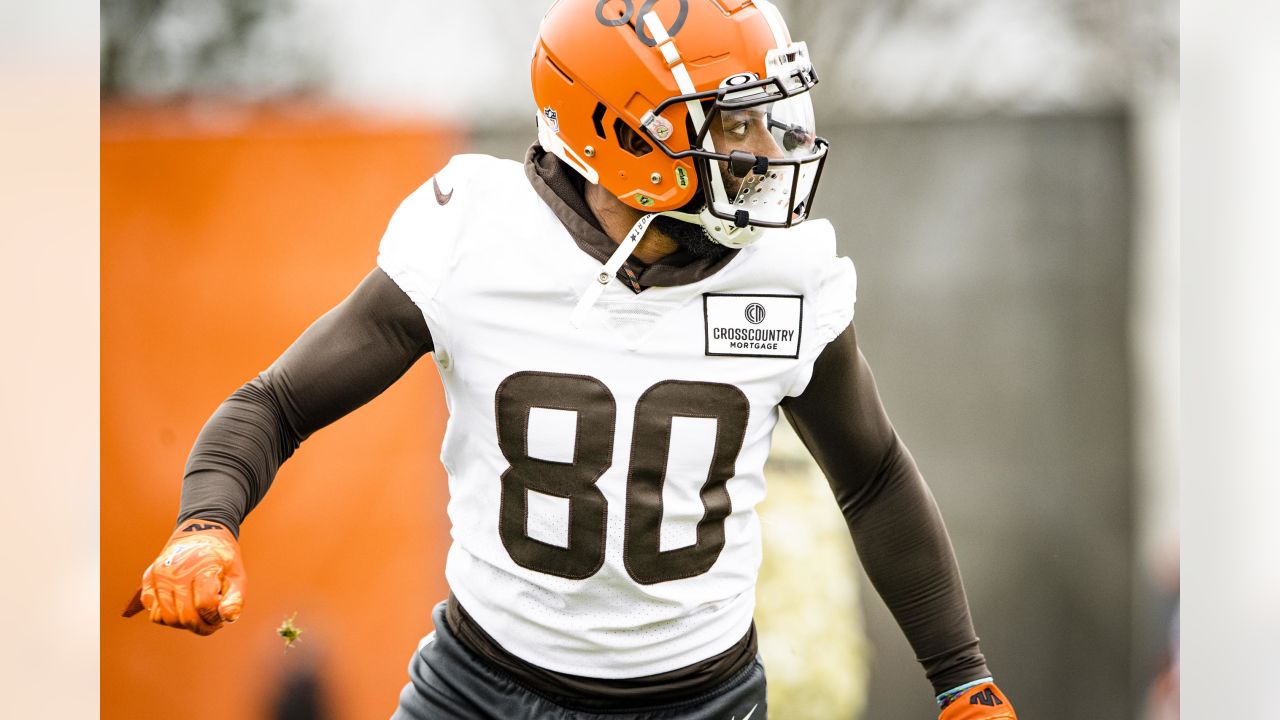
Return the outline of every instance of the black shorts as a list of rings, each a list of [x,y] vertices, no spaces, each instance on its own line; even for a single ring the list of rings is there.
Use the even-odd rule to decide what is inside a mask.
[[[576,709],[562,700],[533,692],[459,643],[445,622],[445,605],[442,601],[433,611],[435,630],[413,656],[408,667],[410,682],[403,688],[393,720],[592,720],[597,718],[612,720],[765,720],[767,713],[765,673],[760,658],[721,684],[692,699],[662,705],[621,707],[611,711]]]

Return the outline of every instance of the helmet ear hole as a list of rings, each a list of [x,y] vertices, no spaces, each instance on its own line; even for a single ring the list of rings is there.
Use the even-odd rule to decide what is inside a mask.
[[[642,157],[653,151],[653,146],[620,119],[616,118],[613,126],[620,148],[636,157]]]

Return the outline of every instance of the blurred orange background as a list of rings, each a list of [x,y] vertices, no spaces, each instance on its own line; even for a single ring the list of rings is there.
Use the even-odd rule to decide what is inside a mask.
[[[269,495],[247,520],[240,537],[249,578],[243,619],[208,638],[119,616],[144,571],[174,527],[185,458],[203,423],[225,397],[266,366],[315,319],[341,300],[374,267],[379,238],[397,204],[461,147],[462,134],[450,127],[380,120],[324,110],[103,106],[101,123],[102,352],[101,367],[101,704],[103,718],[273,718],[272,705],[292,675],[317,673],[333,718],[389,717],[418,638],[431,630],[430,609],[447,594],[442,568],[448,541],[445,474],[437,458],[446,415],[434,369],[425,360],[374,402],[309,439],[281,471]],[[295,611],[302,641],[287,651],[274,629]]]

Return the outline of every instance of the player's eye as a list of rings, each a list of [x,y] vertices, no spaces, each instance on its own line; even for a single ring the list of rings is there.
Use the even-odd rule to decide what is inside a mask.
[[[739,121],[731,125],[727,131],[729,135],[740,138],[744,137],[748,134],[749,123],[745,121]]]

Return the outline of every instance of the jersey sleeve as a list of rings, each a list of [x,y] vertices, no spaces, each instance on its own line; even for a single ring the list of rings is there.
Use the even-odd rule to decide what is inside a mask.
[[[814,220],[804,225],[812,223],[806,249],[810,253],[809,286],[805,294],[804,331],[801,340],[798,370],[786,396],[795,396],[803,392],[812,375],[814,363],[829,343],[847,329],[853,321],[857,291],[857,276],[852,260],[837,255],[834,229],[827,220]]]
[[[473,163],[467,161],[467,156],[454,156],[449,163],[403,201],[393,215],[380,243],[377,265],[420,307],[425,309],[459,258],[459,242],[470,194],[468,188]]]

